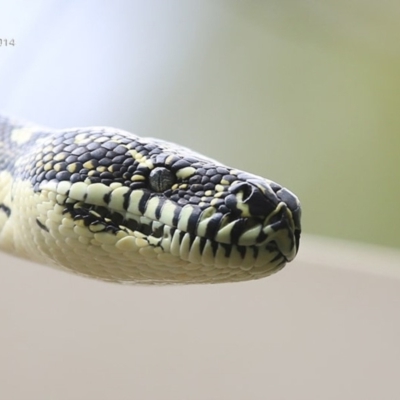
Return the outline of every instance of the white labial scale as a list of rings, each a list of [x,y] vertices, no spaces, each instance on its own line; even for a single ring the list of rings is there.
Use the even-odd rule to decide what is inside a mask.
[[[61,195],[67,195],[71,187],[71,183],[68,181],[60,181],[57,185],[57,189],[56,187],[57,193],[59,193]]]
[[[171,243],[171,237],[169,236],[170,237],[163,238],[161,241],[160,245],[162,246],[163,252],[168,253],[170,251]]]
[[[218,247],[215,258],[215,264],[217,268],[223,268],[228,266],[229,264],[229,260],[227,256],[226,258],[225,252],[226,252],[225,248],[222,247],[224,246],[218,245]]]
[[[229,259],[229,263],[228,263],[230,268],[239,268],[242,263],[242,259],[241,255],[236,246],[232,246],[230,255]]]
[[[187,231],[188,223],[189,219],[193,212],[193,207],[189,205],[185,205],[182,209],[179,216],[178,224],[177,228],[182,231]]]
[[[86,183],[82,182],[77,182],[73,184],[72,183],[69,193],[69,197],[75,200],[80,201],[84,201],[88,186]]]
[[[59,184],[55,181],[46,181],[39,184],[42,194],[45,192],[49,193],[50,192],[57,192],[57,188]]]
[[[141,214],[139,210],[139,204],[144,194],[144,190],[135,190],[130,194],[129,205],[127,211],[132,214],[138,215],[142,215]]]
[[[163,205],[161,211],[160,219],[159,220],[166,225],[171,226],[173,226],[173,222],[174,214],[175,211],[178,206],[174,203],[169,200],[166,200]]]
[[[208,218],[206,219],[205,219],[198,224],[196,230],[197,228],[196,232],[198,236],[204,237],[206,236],[206,232],[208,224],[211,219],[212,218]]]
[[[179,229],[175,230],[171,243],[170,250],[171,254],[177,257],[181,256],[180,255],[180,243],[179,239],[180,235],[180,231],[178,230]]]
[[[201,263],[201,259],[202,257],[200,251],[200,241],[201,241],[199,237],[196,237],[192,244],[191,249],[190,247],[189,259],[190,263],[197,264]]]
[[[137,252],[139,248],[136,244],[136,240],[134,237],[130,236],[127,236],[117,241],[116,246],[118,249],[124,252]]]
[[[207,240],[203,250],[202,257],[202,263],[206,266],[213,266],[214,262],[214,258],[212,246],[210,240]]]
[[[125,197],[125,195],[129,192],[130,188],[123,186],[125,187],[119,187],[115,189],[111,192],[110,197],[109,207],[114,210],[118,211],[122,211],[124,210],[123,205]]]
[[[200,213],[199,221],[202,221],[208,218],[213,216],[216,212],[216,208],[211,206],[203,210],[201,214]]]
[[[189,259],[190,247],[190,235],[187,233],[186,233],[183,238],[181,242],[180,249],[180,258],[187,261]]]
[[[87,186],[87,195],[85,201],[86,202],[90,204],[98,205],[99,206],[104,206],[108,204],[105,202],[105,198],[111,191],[110,187],[105,185],[101,183],[94,183]]]
[[[253,267],[254,259],[253,250],[250,248],[246,248],[246,253],[242,263],[240,267],[241,270],[247,271],[252,269]]]
[[[231,232],[233,228],[236,224],[236,221],[233,221],[218,231],[216,236],[215,237],[215,241],[222,243],[229,244],[231,241]]]
[[[156,215],[157,206],[159,205],[160,201],[158,197],[153,197],[147,202],[145,214],[144,215],[151,220],[156,220]]]
[[[262,228],[261,224],[257,224],[257,225],[243,233],[240,237],[238,243],[241,246],[246,246],[253,245],[256,243],[256,239],[260,233]]]

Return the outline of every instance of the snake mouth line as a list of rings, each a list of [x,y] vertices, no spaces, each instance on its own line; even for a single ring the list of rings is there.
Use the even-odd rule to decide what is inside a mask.
[[[259,218],[241,218],[232,220],[232,216],[215,214],[200,221],[195,229],[187,230],[180,224],[176,226],[170,226],[159,221],[151,219],[143,215],[139,216],[128,212],[113,211],[106,207],[87,204],[79,201],[65,204],[64,213],[69,213],[75,221],[81,221],[91,233],[107,232],[113,234],[123,231],[128,234],[136,233],[146,240],[150,246],[159,247],[164,251],[190,262],[218,266],[228,265],[239,266],[245,269],[269,264],[282,267],[295,256],[297,249],[292,231],[280,210],[263,220]]]
[[[171,196],[154,193],[148,189],[131,189],[116,183],[113,187],[99,183],[79,182],[71,184],[66,181],[50,181],[38,188],[59,194],[57,201],[74,220],[79,220],[80,226],[93,233],[108,232],[116,235],[123,232],[129,235],[140,234],[144,241],[166,253],[174,254],[184,260],[187,252],[194,253],[197,248],[203,252],[204,242],[212,249],[208,252],[213,257],[222,258],[223,249],[235,249],[238,253],[237,258],[244,258],[243,254],[253,252],[254,258],[268,257],[272,252],[286,261],[291,261],[296,255],[298,248],[300,228],[300,205],[296,197],[288,191],[277,186],[269,191],[267,186],[245,183],[235,185],[229,195],[222,201],[218,196],[207,202],[199,197],[199,205],[193,200],[191,204],[182,204]],[[225,258],[234,258],[225,251]],[[179,244],[182,248],[179,254],[176,250]],[[216,247],[221,248],[218,257]],[[170,250],[168,240],[172,243]],[[85,229],[80,232],[85,235]]]

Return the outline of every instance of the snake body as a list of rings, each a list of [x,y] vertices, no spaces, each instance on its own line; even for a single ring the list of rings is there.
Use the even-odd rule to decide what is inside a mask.
[[[51,265],[83,275],[107,281],[152,284],[181,283],[212,283],[250,280],[267,276],[279,270],[297,254],[300,235],[300,204],[296,196],[275,182],[228,167],[183,147],[160,140],[145,138],[115,128],[97,127],[54,130],[0,116],[0,250],[40,263]]]

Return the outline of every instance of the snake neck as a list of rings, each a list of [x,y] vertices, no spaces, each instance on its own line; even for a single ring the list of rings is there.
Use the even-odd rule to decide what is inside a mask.
[[[0,115],[0,248],[6,251],[13,253],[17,252],[15,244],[19,241],[15,237],[15,231],[12,226],[12,217],[14,205],[14,196],[16,180],[16,172],[18,169],[18,163],[25,159],[28,154],[33,143],[44,135],[40,131],[37,126]],[[20,251],[21,255],[24,252]]]

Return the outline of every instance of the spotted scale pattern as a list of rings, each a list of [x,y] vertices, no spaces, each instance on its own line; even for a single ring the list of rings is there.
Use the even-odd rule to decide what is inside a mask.
[[[300,204],[296,196],[281,186],[269,180],[228,167],[183,147],[156,139],[144,138],[113,128],[100,127],[53,130],[0,117],[0,248],[16,255],[88,276],[108,281],[152,284],[181,283],[212,283],[238,281],[261,278],[277,271],[294,258],[298,250],[300,233]]]

